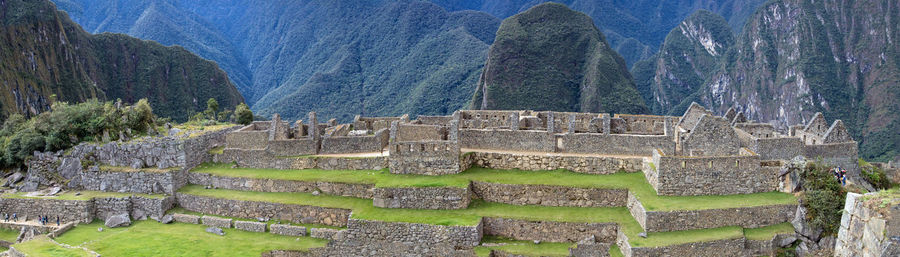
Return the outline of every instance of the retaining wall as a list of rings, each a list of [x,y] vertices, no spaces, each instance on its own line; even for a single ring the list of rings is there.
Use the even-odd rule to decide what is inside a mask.
[[[289,156],[312,155],[317,154],[319,146],[318,141],[308,138],[298,139],[276,140],[268,141],[267,145],[264,149],[272,155],[277,156]],[[240,148],[243,149],[254,150],[250,148]]]
[[[375,221],[355,219],[350,219],[347,225],[346,234],[343,241],[356,241],[360,242],[379,241],[386,241],[398,243],[414,243],[422,245],[431,245],[442,244],[457,247],[471,247],[476,246],[480,243],[482,236],[482,224],[471,226],[450,226],[414,223],[394,222]]]
[[[96,198],[89,200],[65,200],[30,198],[0,198],[0,210],[11,215],[15,212],[20,219],[34,219],[41,215],[59,216],[61,223],[75,222],[89,223],[96,219],[104,220],[111,215],[126,213],[135,218],[155,215],[160,218],[167,210],[171,209],[174,203],[174,197],[158,198],[146,198],[138,196],[119,198]]]
[[[316,181],[304,181],[250,178],[219,176],[207,173],[189,172],[188,176],[190,184],[209,186],[217,188],[234,190],[264,192],[303,192],[310,193],[317,190],[324,194],[373,199],[374,184],[358,184]]]
[[[177,204],[187,210],[215,215],[249,219],[264,218],[284,220],[294,223],[313,223],[334,226],[346,226],[351,210],[334,208],[265,202],[247,201],[234,200],[191,195],[176,192]]]
[[[391,173],[398,174],[442,175],[449,174],[455,174],[461,172],[460,155],[460,145],[455,141],[423,141],[419,142],[392,142],[389,148],[390,152],[389,165]]]
[[[481,167],[496,169],[516,169],[538,171],[564,169],[580,173],[595,174],[610,174],[622,171],[631,172],[641,171],[644,160],[640,157],[587,156],[566,156],[544,155],[485,152],[470,152],[465,154],[471,163]]]
[[[594,236],[598,242],[611,243],[616,240],[618,225],[614,223],[587,223],[565,222],[543,221],[532,221],[493,217],[485,217],[482,219],[483,225],[483,231],[485,235],[492,235],[505,237],[520,240],[538,240],[548,242],[576,242],[591,236]]]
[[[626,205],[627,193],[627,189],[576,188],[563,186],[503,184],[473,181],[472,186],[474,194],[485,201],[521,205],[567,206],[578,207],[614,207]]]
[[[127,192],[151,194],[172,194],[184,184],[178,182],[177,176],[184,176],[183,171],[167,171],[163,172],[143,171],[123,171],[121,172],[89,169],[80,173],[80,188],[84,190],[115,192]],[[75,186],[71,182],[70,187]]]
[[[777,184],[773,174],[761,172],[759,155],[719,156],[688,157],[684,156],[663,156],[658,152],[654,152],[653,161],[655,168],[648,169],[645,175],[659,195],[719,195],[744,194],[775,191]]]
[[[239,167],[256,168],[281,169],[313,169],[336,170],[380,170],[388,167],[387,157],[375,157],[355,158],[349,157],[345,158],[339,157],[303,156],[295,157],[276,157],[263,150],[225,149],[223,153],[215,156],[214,162],[226,163],[235,162]]]
[[[464,188],[452,187],[414,187],[392,188],[383,188],[379,187],[374,189],[374,195],[373,202],[374,206],[384,208],[423,209],[463,209],[467,208],[471,200],[471,191],[468,186]]]

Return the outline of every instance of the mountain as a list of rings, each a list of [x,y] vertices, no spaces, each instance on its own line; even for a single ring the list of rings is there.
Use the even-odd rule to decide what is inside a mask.
[[[727,51],[733,45],[735,36],[725,19],[714,13],[704,10],[699,10],[682,22],[669,33],[659,52],[651,58],[638,62],[632,70],[636,85],[653,113],[662,114],[676,115],[684,111],[693,101],[699,101],[696,93],[702,89],[705,81],[709,77],[716,71]]]
[[[602,34],[587,15],[570,9],[563,4],[545,3],[534,7],[504,20],[498,30],[473,98],[472,105],[474,109],[523,109],[592,112],[643,113],[647,111],[621,56],[611,49]]]
[[[278,113],[285,119],[301,118],[314,109],[322,117],[349,121],[355,115],[448,114],[464,106],[470,98],[500,20],[482,12],[468,11],[449,12],[434,4],[420,1],[388,1],[378,0],[356,1],[306,0],[272,1],[232,0],[126,0],[118,1],[56,0],[70,3],[59,7],[82,16],[76,19],[98,30],[122,32],[168,44],[181,45],[204,57],[218,62],[238,84],[241,91],[256,113],[263,115]],[[233,61],[222,56],[234,56]],[[243,87],[244,77],[249,82]]]
[[[739,31],[756,8],[767,1],[763,0],[652,0],[630,1],[600,0],[560,0],[552,2],[562,3],[577,11],[582,12],[593,18],[595,24],[604,33],[613,49],[623,56],[630,67],[638,61],[649,57],[655,53],[670,31],[686,18],[695,12],[702,9],[709,10],[725,18],[732,30]],[[451,11],[462,10],[476,10],[486,12],[500,18],[505,18],[524,11],[548,0],[431,0],[436,4],[440,5]]]
[[[805,123],[816,112],[823,112],[827,120],[842,119],[860,145],[860,158],[887,161],[900,153],[900,102],[895,101],[900,95],[900,44],[894,42],[900,38],[900,10],[896,1],[783,0],[767,2],[751,17],[715,72],[707,78],[699,97],[702,102],[720,113],[733,106],[753,119],[773,122],[782,127]]]
[[[8,0],[0,2],[0,18],[4,27],[0,36],[0,79],[5,90],[0,91],[0,103],[3,119],[14,113],[33,115],[47,110],[54,99],[62,101],[79,102],[92,98],[103,100],[121,99],[130,103],[135,102],[141,98],[148,98],[158,115],[186,121],[191,111],[200,111],[205,108],[206,99],[215,97],[223,108],[233,108],[244,100],[224,72],[214,63],[198,57],[180,47],[166,47],[154,42],[145,41],[119,34],[105,34],[92,35],[70,20],[66,14],[58,11],[53,3],[45,0]]]

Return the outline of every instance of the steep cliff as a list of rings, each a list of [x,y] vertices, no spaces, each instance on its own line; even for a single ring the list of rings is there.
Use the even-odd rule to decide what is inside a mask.
[[[659,114],[681,114],[691,102],[699,101],[697,92],[701,90],[706,79],[714,72],[730,47],[734,42],[734,36],[726,20],[712,12],[700,10],[689,17],[670,32],[658,53],[651,58],[637,63],[632,70],[637,87],[642,94],[651,112]]]
[[[498,31],[474,95],[472,105],[476,109],[523,109],[590,112],[643,113],[647,111],[621,56],[611,49],[603,36],[587,15],[570,9],[563,4],[545,3],[504,20]]]
[[[90,98],[104,100],[121,99],[127,102],[135,102],[141,98],[148,98],[160,116],[170,117],[184,121],[191,111],[201,111],[205,106],[205,99],[216,98],[223,108],[232,108],[243,100],[224,72],[214,63],[198,57],[180,47],[165,47],[157,43],[145,41],[118,34],[91,35],[69,19],[65,13],[58,12],[51,2],[44,0],[9,0],[0,2],[0,19],[4,28],[0,34],[0,76],[4,89],[0,94],[0,104],[4,118],[13,113],[33,115],[48,109],[53,95],[60,101],[80,102]]]
[[[867,159],[887,160],[900,153],[900,105],[897,100],[900,95],[900,45],[894,41],[900,40],[900,3],[893,1],[779,0],[766,3],[751,17],[717,71],[707,79],[701,97],[705,104],[721,113],[733,106],[760,121],[772,121],[782,126],[805,123],[816,112],[823,112],[828,120],[842,119],[861,145],[860,156]]]

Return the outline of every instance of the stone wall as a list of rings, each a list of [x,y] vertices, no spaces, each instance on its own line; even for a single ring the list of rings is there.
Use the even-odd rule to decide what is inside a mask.
[[[553,135],[544,131],[507,130],[460,129],[459,144],[461,148],[521,151],[555,152],[555,139]]]
[[[679,148],[680,152],[679,155],[694,156],[718,156],[735,155],[739,153],[741,143],[734,129],[731,127],[730,122],[723,118],[710,115],[703,115],[694,127],[690,128],[683,128],[689,130],[684,136],[678,135],[680,141]]]
[[[427,245],[444,244],[454,246],[471,247],[476,246],[480,243],[482,236],[482,224],[471,226],[450,226],[414,223],[394,222],[375,221],[355,219],[350,219],[347,225],[346,234],[343,241],[357,241],[361,242],[376,241],[386,241],[398,243],[414,243],[422,245]]]
[[[627,189],[578,188],[561,186],[539,185],[525,185],[503,184],[473,181],[472,186],[475,195],[486,201],[520,205],[568,206],[575,207],[612,207],[625,206],[627,197]]]
[[[864,197],[873,197],[876,193],[862,195],[848,192],[834,251],[834,256],[900,256],[900,210],[896,204],[896,196],[888,201],[893,203],[883,205],[882,200],[868,201]]]
[[[454,187],[419,187],[385,188],[379,187],[374,189],[374,195],[373,202],[374,206],[384,208],[424,209],[463,209],[467,208],[471,200],[471,191],[469,187],[462,188]]]
[[[239,167],[256,168],[281,169],[312,169],[337,170],[380,170],[388,167],[387,157],[375,157],[355,158],[349,157],[345,158],[339,157],[306,156],[288,157],[276,157],[263,150],[225,149],[223,153],[215,156],[214,162],[226,163],[235,162]]]
[[[300,226],[296,226],[284,224],[271,224],[269,227],[271,233],[274,234],[284,235],[291,236],[306,236],[306,227]]]
[[[447,174],[455,174],[460,172],[460,145],[455,141],[420,141],[418,142],[392,142],[389,148],[390,152],[389,165],[391,173],[396,174],[444,175]]]
[[[616,239],[618,225],[614,223],[588,223],[566,222],[542,221],[532,221],[493,217],[485,217],[482,219],[483,225],[483,231],[485,235],[492,235],[505,237],[520,240],[538,240],[548,242],[576,242],[591,236],[594,236],[598,242],[613,243]]]
[[[558,151],[569,153],[583,153],[605,155],[623,155],[650,156],[653,150],[658,149],[662,149],[666,152],[674,152],[675,144],[671,137],[662,135],[628,135],[614,134],[606,135],[599,133],[577,133],[573,134],[558,135],[562,146]]]
[[[429,125],[442,125],[449,124],[452,119],[453,121],[453,116],[434,116],[418,115],[416,118],[416,123],[418,124]]]
[[[312,155],[317,154],[319,147],[319,142],[315,140],[307,138],[301,139],[273,140],[267,142],[267,146],[264,149],[272,155],[277,156],[289,156]],[[242,148],[244,149],[251,150],[250,148]]]
[[[250,149],[265,149],[267,145],[269,135],[268,131],[250,130],[246,130],[246,126],[245,128],[228,134],[226,137],[226,144],[227,148]],[[248,125],[249,128],[254,125]]]
[[[123,171],[119,172],[104,170],[102,168],[99,170],[88,169],[80,173],[80,188],[84,190],[115,192],[127,192],[151,194],[173,194],[181,185],[176,184],[174,177],[183,175],[181,171]],[[70,188],[74,186],[74,183],[69,183]]]
[[[228,218],[224,218],[211,216],[202,216],[201,219],[202,224],[211,227],[227,228],[231,228],[232,224],[232,219]]]
[[[253,232],[266,232],[267,224],[262,222],[246,221],[239,220],[235,220],[234,223],[234,228],[236,229]]]
[[[636,172],[642,169],[643,158],[639,157],[590,156],[571,156],[549,155],[504,153],[479,152],[470,152],[465,154],[470,157],[471,163],[481,167],[496,169],[516,169],[538,171],[564,169],[580,173],[595,174],[610,174],[622,171],[631,172]]]
[[[827,165],[839,166],[846,170],[852,174],[859,176],[860,172],[858,165],[858,147],[857,142],[848,142],[844,143],[821,144],[817,145],[805,145],[803,149],[803,155],[808,159],[814,160],[820,158]]]
[[[234,190],[264,192],[302,192],[311,193],[317,190],[324,194],[373,199],[374,184],[358,184],[331,182],[315,181],[304,181],[250,178],[219,176],[207,173],[189,172],[188,174],[190,184],[209,186],[217,188]]]
[[[372,136],[345,136],[323,137],[321,143],[321,149],[319,150],[319,154],[356,153],[380,152],[387,146],[389,134],[387,129],[380,129]]]
[[[441,125],[429,125],[407,124],[398,124],[397,141],[428,141],[447,140],[445,135],[446,131]]]
[[[741,256],[745,256],[744,250],[745,238],[736,238],[734,239],[727,239],[703,242],[699,242],[660,247],[634,247],[630,248],[629,254],[625,254],[626,257],[635,256],[683,256],[706,257]]]
[[[126,213],[135,218],[155,215],[159,218],[174,205],[174,197],[158,198],[148,198],[137,196],[118,198],[96,198],[89,200],[63,200],[40,198],[0,198],[0,209],[4,213],[17,214],[20,219],[26,218],[33,219],[41,215],[59,216],[61,223],[74,222],[89,223],[95,219],[105,219],[111,215]]]
[[[738,208],[695,210],[665,211],[647,211],[642,215],[644,220],[638,222],[647,232],[658,232],[687,230],[711,228],[730,226],[740,226],[746,228],[751,228],[767,226],[791,221],[796,213],[797,205],[774,205],[768,206]]]
[[[176,193],[177,202],[179,206],[187,210],[215,215],[249,219],[264,218],[284,220],[294,223],[313,223],[334,226],[346,226],[350,214],[350,210],[344,209],[278,203],[235,200],[198,196],[180,193]]]
[[[717,195],[744,194],[775,191],[777,184],[773,174],[760,172],[760,156],[749,153],[737,156],[707,156],[701,157],[667,156],[655,151],[652,159],[656,170],[651,168],[644,174],[659,195]]]
[[[626,133],[630,134],[653,135],[664,135],[665,129],[665,121],[668,116],[646,115],[615,114],[614,118],[620,118],[624,120],[626,124]]]
[[[799,155],[805,154],[803,152],[804,144],[800,138],[792,137],[783,137],[781,138],[760,138],[755,140],[755,144],[750,146],[751,150],[759,154],[761,160],[790,160]]]

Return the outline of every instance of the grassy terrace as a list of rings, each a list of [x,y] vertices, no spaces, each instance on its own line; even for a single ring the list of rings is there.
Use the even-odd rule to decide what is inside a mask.
[[[617,223],[629,238],[631,245],[637,247],[665,246],[684,243],[743,237],[746,231],[740,227],[726,227],[710,229],[651,233],[645,239],[636,235],[643,230],[625,207],[589,208],[570,207],[524,206],[478,201],[474,201],[467,209],[457,210],[388,209],[374,207],[370,199],[325,195],[314,196],[307,193],[281,193],[259,192],[218,189],[209,189],[196,185],[190,185],[182,188],[179,192],[199,196],[248,201],[269,202],[348,209],[353,210],[353,218],[394,222],[403,222],[445,225],[476,225],[482,217],[499,217],[539,221]],[[764,228],[749,230],[752,236],[770,238],[776,232],[780,232],[784,227]]]
[[[27,196],[25,192],[7,193],[0,195],[0,198],[32,199],[45,199],[68,200],[82,200],[80,201],[90,200],[94,198],[118,198],[132,196],[138,196],[148,198],[160,199],[165,197],[165,195],[159,194],[124,193],[114,192],[90,191],[66,191],[68,192],[61,193],[54,196]]]
[[[153,221],[137,221],[129,227],[117,228],[105,228],[101,233],[97,231],[97,227],[103,227],[102,221],[89,224],[82,224],[65,233],[55,240],[61,243],[88,248],[104,256],[259,256],[263,252],[276,249],[299,250],[325,246],[326,240],[307,237],[299,237],[284,236],[267,233],[260,233],[250,232],[233,229],[224,229],[226,236],[219,236],[205,231],[206,226],[183,223],[163,224]],[[32,256],[68,256],[55,254],[35,254]]]
[[[341,170],[320,170],[316,169],[300,170],[257,169],[245,168],[230,168],[232,164],[205,164],[193,170],[193,172],[206,173],[222,176],[304,181],[320,181],[350,183],[374,184],[378,187],[437,187],[441,186],[452,187],[465,187],[472,181],[477,181],[508,184],[552,185],[589,188],[607,188],[626,189],[635,194],[648,211],[687,210],[695,210],[746,207],[797,203],[796,197],[786,193],[774,192],[740,195],[714,196],[659,196],[646,180],[642,173],[620,173],[605,175],[582,174],[564,170],[542,171],[498,170],[475,167],[458,174],[437,176],[410,175],[390,174],[387,170],[373,171]]]
[[[14,245],[12,247],[21,252],[29,256],[46,256],[69,257],[93,257],[93,255],[81,248],[68,248],[58,244],[45,236],[40,236],[32,240]]]
[[[18,236],[19,232],[20,231],[10,229],[2,228],[0,228],[0,240],[2,240],[10,242],[15,242]]]

